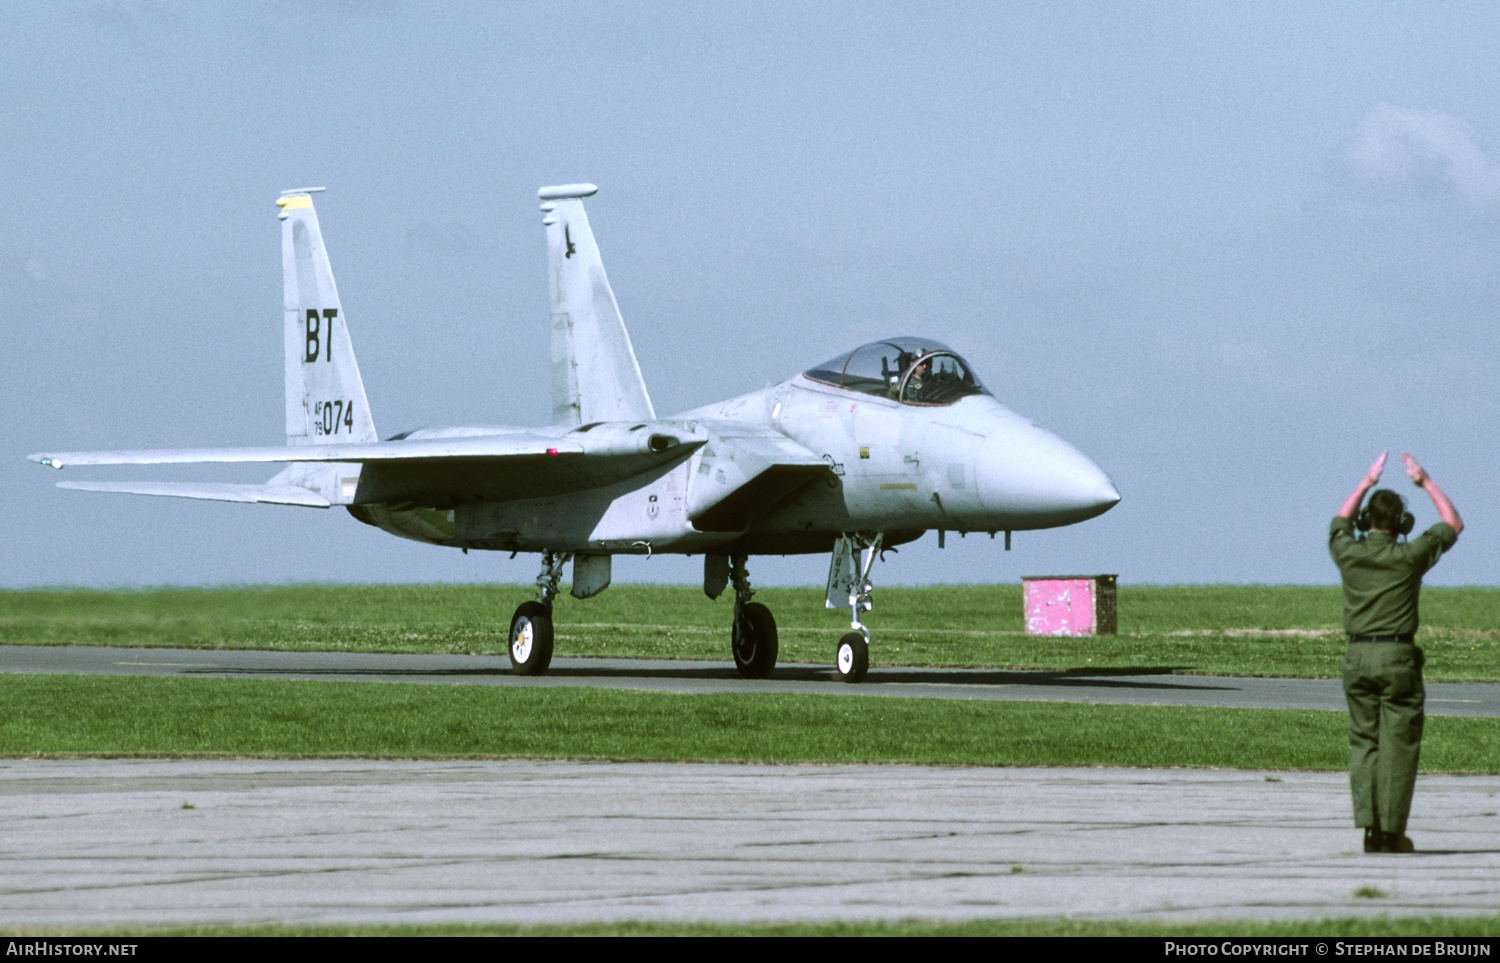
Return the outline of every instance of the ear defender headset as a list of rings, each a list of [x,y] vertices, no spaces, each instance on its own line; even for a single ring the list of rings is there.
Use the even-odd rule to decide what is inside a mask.
[[[1356,518],[1356,526],[1361,531],[1368,531],[1374,528],[1390,531],[1401,536],[1409,535],[1413,529],[1415,520],[1413,515],[1407,510],[1405,500],[1398,494],[1387,489],[1381,489],[1374,492],[1365,508],[1361,509]]]

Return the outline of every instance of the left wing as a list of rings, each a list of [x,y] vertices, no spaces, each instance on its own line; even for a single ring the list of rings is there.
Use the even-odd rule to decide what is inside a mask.
[[[708,434],[694,425],[654,422],[635,426],[605,425],[570,432],[435,430],[421,437],[369,443],[232,448],[52,452],[32,454],[29,459],[47,466],[104,465],[274,463],[311,466],[347,465],[352,476],[328,487],[280,484],[301,479],[285,473],[260,486],[154,482],[63,483],[60,487],[139,494],[300,505],[377,504],[447,508],[464,501],[501,501],[582,490],[612,484],[685,457],[708,441]]]
[[[229,463],[375,462],[473,457],[492,458],[584,452],[586,448],[577,442],[526,432],[504,433],[349,444],[186,449],[80,451],[31,454],[29,460],[54,468],[81,465],[135,465]]]

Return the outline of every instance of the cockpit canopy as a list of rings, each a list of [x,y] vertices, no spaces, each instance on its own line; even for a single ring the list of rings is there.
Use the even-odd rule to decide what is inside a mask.
[[[901,337],[870,343],[807,370],[804,375],[811,380],[862,393],[917,405],[949,405],[968,395],[991,393],[976,379],[965,360],[943,344],[924,338]]]

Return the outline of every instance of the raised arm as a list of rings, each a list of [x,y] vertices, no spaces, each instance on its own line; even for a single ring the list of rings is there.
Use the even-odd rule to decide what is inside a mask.
[[[1379,482],[1389,451],[1383,451],[1338,511],[1338,517],[1353,518],[1366,494]]]
[[[1447,497],[1411,455],[1403,453],[1403,458],[1409,477],[1430,496],[1442,520],[1453,528],[1456,533],[1461,533],[1464,527],[1461,518]]]

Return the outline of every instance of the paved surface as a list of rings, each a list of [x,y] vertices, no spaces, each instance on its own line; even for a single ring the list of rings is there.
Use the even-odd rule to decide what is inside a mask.
[[[1207,919],[1426,913],[1492,915],[1500,901],[1500,777],[1421,777],[1411,832],[1422,852],[1409,856],[1363,855],[1349,820],[1344,776],[1335,774],[1099,769],[980,769],[883,766],[760,766],[546,762],[201,761],[20,761],[0,762],[0,925],[103,926],[117,923],[543,921],[638,919],[732,920],[1013,917]],[[1361,886],[1384,894],[1357,898]]]
[[[101,926],[119,923],[542,921],[629,919],[781,920],[788,919],[1031,917],[1198,919],[1425,913],[1488,914],[1500,905],[1500,777],[1421,776],[1410,832],[1423,852],[1408,857],[1360,854],[1342,774],[1086,769],[1023,769],[522,762],[0,760],[0,925]],[[1337,681],[876,668],[859,687],[830,681],[827,667],[783,666],[770,681],[747,682],[722,663],[563,659],[542,679],[511,676],[504,657],[0,646],[0,671],[324,679],[373,682],[622,687],[680,692],[752,691],[1344,709]],[[1429,712],[1500,717],[1500,685],[1429,685]],[[1355,897],[1362,886],[1385,895]]]
[[[1245,678],[1142,673],[1117,670],[1098,674],[959,669],[873,668],[862,685],[834,682],[830,666],[786,665],[777,668],[772,680],[740,680],[732,666],[722,662],[604,659],[556,659],[547,675],[540,677],[513,676],[506,657],[216,650],[129,649],[105,647],[0,645],[0,672],[163,675],[341,680],[347,681],[542,686],[597,686],[680,692],[730,692],[763,691],[855,695],[1315,709],[1347,711],[1338,680]],[[1485,683],[1455,684],[1428,683],[1428,714],[1500,717],[1500,685]]]

